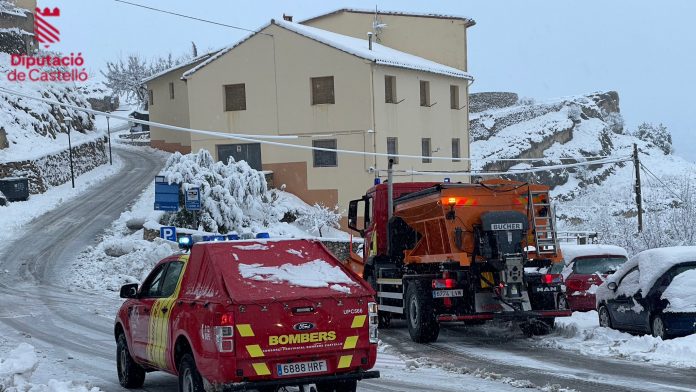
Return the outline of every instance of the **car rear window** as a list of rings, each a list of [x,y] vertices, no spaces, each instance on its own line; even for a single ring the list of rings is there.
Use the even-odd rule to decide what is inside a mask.
[[[624,257],[602,256],[598,257],[588,257],[574,260],[573,272],[580,274],[596,274],[594,273],[605,274],[614,273],[621,265],[628,260]]]

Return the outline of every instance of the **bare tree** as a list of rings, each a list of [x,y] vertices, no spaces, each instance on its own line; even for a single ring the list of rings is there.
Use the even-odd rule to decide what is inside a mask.
[[[151,69],[144,58],[138,54],[129,54],[125,59],[122,57],[113,62],[109,61],[106,65],[106,72],[101,71],[102,75],[106,78],[105,85],[113,91],[117,95],[124,95],[129,102],[134,102],[140,104],[142,108],[147,106],[147,92],[142,84],[142,80],[152,74]]]

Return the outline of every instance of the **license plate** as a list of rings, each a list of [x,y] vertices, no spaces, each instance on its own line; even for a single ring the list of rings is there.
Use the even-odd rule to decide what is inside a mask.
[[[278,376],[288,376],[300,374],[318,373],[327,371],[327,365],[325,360],[321,360],[317,361],[314,361],[280,364],[277,365],[277,372]]]
[[[463,297],[463,289],[455,289],[453,290],[439,290],[433,291],[433,298],[457,297]]]
[[[559,292],[559,286],[537,286],[533,289],[535,293],[542,293]]]

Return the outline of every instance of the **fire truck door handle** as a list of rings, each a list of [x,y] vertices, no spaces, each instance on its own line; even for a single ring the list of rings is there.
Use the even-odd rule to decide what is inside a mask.
[[[161,309],[161,311],[162,313],[166,313],[168,310],[169,309],[165,307]]]

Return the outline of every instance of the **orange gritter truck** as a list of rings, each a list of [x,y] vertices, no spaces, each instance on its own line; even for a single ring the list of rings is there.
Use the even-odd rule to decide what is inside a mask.
[[[561,294],[562,276],[544,273],[552,264],[563,262],[555,230],[555,222],[547,186],[496,179],[473,184],[419,182],[374,185],[361,199],[351,201],[349,208],[349,227],[363,235],[365,242],[360,268],[356,268],[355,254],[351,263],[352,270],[363,268],[362,275],[377,292],[380,326],[387,327],[392,317],[405,318],[412,340],[419,342],[435,342],[439,333],[439,323],[457,321],[477,324],[492,319],[515,320],[526,334],[544,334],[552,328],[556,317],[571,316],[568,309],[558,309],[558,299]],[[358,219],[358,209],[363,211],[363,218]]]

